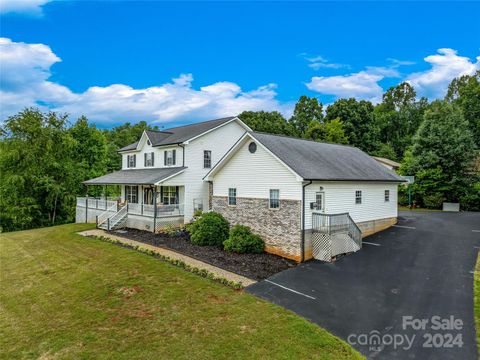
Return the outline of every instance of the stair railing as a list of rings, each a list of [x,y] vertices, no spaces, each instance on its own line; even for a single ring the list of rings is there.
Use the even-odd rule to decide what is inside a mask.
[[[349,213],[332,214],[314,213],[312,215],[312,230],[318,232],[329,234],[333,234],[343,232],[347,232],[348,234],[361,249],[362,243],[362,234],[360,229],[356,223],[354,222]]]
[[[96,217],[96,223],[97,227],[106,222],[110,216],[111,216],[117,212],[117,204],[115,203],[106,210]]]
[[[108,218],[108,230],[110,230],[114,228],[122,219],[128,215],[128,207],[126,206],[124,206],[112,216]]]

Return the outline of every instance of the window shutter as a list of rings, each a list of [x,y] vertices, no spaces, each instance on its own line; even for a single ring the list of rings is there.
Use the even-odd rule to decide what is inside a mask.
[[[176,186],[176,204],[179,204],[179,186]]]
[[[167,163],[167,151],[164,151],[164,164],[166,167]]]
[[[134,166],[132,167],[136,167],[136,154],[133,155],[134,162]]]
[[[152,162],[152,166],[154,166],[154,152],[151,153]]]
[[[144,166],[147,166],[147,153],[144,153]]]
[[[127,168],[131,167],[130,166],[130,155],[127,155]]]
[[[172,153],[173,161],[173,165],[177,164],[176,163],[176,150],[173,150]]]

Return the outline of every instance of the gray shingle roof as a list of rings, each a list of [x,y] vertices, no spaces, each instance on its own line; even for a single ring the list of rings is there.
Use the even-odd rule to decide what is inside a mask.
[[[147,130],[146,132],[153,146],[169,145],[174,144],[178,144],[197,136],[203,133],[234,119],[236,117],[228,117],[224,118],[201,122],[188,125],[171,128],[160,131],[155,131]],[[132,150],[136,148],[138,141],[117,150],[120,151]]]
[[[174,167],[172,168],[137,169],[125,170],[117,171],[109,174],[85,181],[84,184],[89,185],[99,185],[118,184],[125,185],[123,184],[138,185],[151,185],[169,177],[187,168],[185,167]]]
[[[344,181],[381,181],[404,182],[402,178],[379,163],[367,154],[355,147],[335,144],[325,143],[278,135],[274,135],[255,132],[249,133],[305,180],[322,180],[331,181],[335,180]]]

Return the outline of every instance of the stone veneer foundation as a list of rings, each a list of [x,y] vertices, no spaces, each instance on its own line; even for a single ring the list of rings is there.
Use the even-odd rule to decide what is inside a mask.
[[[301,201],[293,200],[280,200],[280,207],[277,209],[269,209],[269,199],[255,198],[245,198],[237,197],[237,205],[233,206],[228,205],[228,201],[227,197],[212,196],[212,209],[217,212],[221,213],[232,225],[239,224],[249,226],[253,232],[259,234],[265,241],[265,251],[291,259],[298,261],[301,259]]]

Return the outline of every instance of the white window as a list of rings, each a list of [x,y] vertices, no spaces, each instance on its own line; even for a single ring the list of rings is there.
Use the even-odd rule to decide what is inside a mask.
[[[237,204],[237,200],[236,195],[237,197],[236,188],[229,188],[228,193],[228,205],[233,206]]]
[[[389,190],[385,190],[384,195],[384,200],[385,202],[389,202],[390,200],[390,192]]]
[[[278,209],[279,207],[279,190],[277,189],[270,189],[269,207],[272,209]]]
[[[127,186],[129,185],[125,186],[125,199],[130,203],[138,203],[138,186]]]
[[[316,192],[315,197],[316,210],[323,211],[324,209],[324,192]]]
[[[144,166],[146,167],[150,167],[154,166],[154,153],[152,152],[148,153],[145,153],[144,156]]]
[[[179,202],[178,191],[178,187],[174,186],[162,186],[161,189],[161,201],[163,205],[167,205],[178,204]]]
[[[211,168],[211,151],[209,150],[204,150],[204,168]]]
[[[176,161],[176,150],[167,150],[169,151],[164,151],[164,165],[166,166],[170,166],[175,165]]]
[[[355,203],[357,204],[361,204],[362,202],[362,191],[358,190],[355,193]]]
[[[136,167],[136,156],[135,154],[133,155],[127,155],[127,166],[128,168],[132,168]]]

